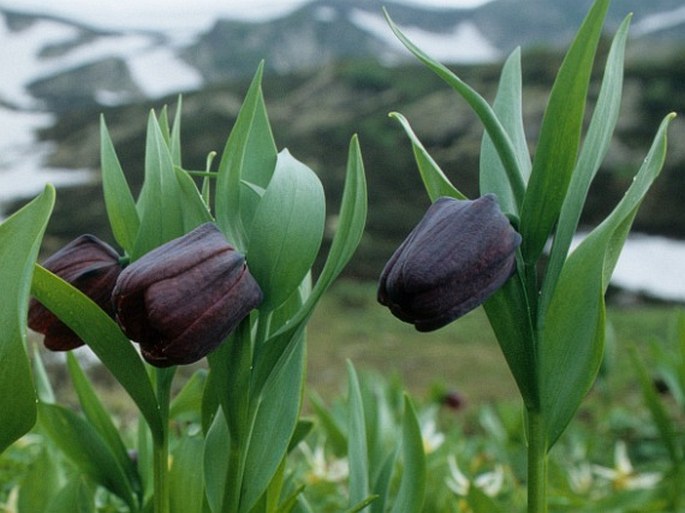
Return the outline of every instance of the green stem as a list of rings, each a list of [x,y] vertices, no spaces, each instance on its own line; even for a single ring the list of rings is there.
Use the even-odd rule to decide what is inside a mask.
[[[254,350],[251,334],[251,323],[246,319],[239,326],[234,336],[230,350],[230,360],[234,366],[230,376],[224,377],[229,380],[227,388],[230,392],[222,405],[229,429],[230,445],[229,464],[222,509],[223,513],[237,513],[240,507],[241,494],[251,427],[251,402],[250,379]]]
[[[155,444],[154,448],[153,479],[154,492],[153,496],[154,508],[154,513],[169,513],[169,495],[168,472],[168,437],[165,436],[162,444]]]
[[[539,411],[528,410],[528,513],[547,513],[547,447],[543,417]]]
[[[163,429],[163,434],[161,442],[155,441],[153,449],[153,484],[154,490],[153,499],[154,513],[169,513],[170,509],[169,498],[169,487],[168,478],[169,466],[168,462],[169,458],[169,448],[168,444],[169,434],[169,412],[171,388],[175,368],[169,368],[167,369],[155,369],[154,376],[158,402]]]

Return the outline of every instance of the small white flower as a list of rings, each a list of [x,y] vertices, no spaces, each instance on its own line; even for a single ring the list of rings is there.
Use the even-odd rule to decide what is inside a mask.
[[[346,458],[339,459],[337,458],[326,459],[325,453],[323,445],[317,445],[313,452],[305,442],[301,442],[299,446],[309,466],[309,471],[305,478],[307,482],[311,484],[319,482],[329,482],[334,483],[343,481],[349,476],[349,466]]]
[[[469,480],[461,471],[458,466],[454,455],[448,455],[448,463],[450,474],[445,480],[447,486],[457,495],[463,497],[467,496],[471,486],[474,486],[482,491],[486,495],[490,497],[494,497],[498,495],[502,489],[504,478],[504,469],[502,465],[496,465],[494,470],[482,473],[477,476],[473,480]]]
[[[584,494],[589,493],[593,485],[593,481],[592,466],[588,463],[583,462],[575,466],[570,467],[568,477],[570,486],[573,491],[578,494]]]
[[[437,450],[445,441],[445,435],[437,430],[437,426],[435,421],[432,417],[421,422],[421,430],[424,452],[429,454]]]
[[[592,466],[595,474],[610,481],[614,489],[619,490],[624,490],[645,489],[654,488],[660,481],[662,477],[661,473],[657,472],[636,473],[628,456],[627,447],[623,441],[618,441],[615,447],[614,468],[609,468],[597,465]]]
[[[466,496],[469,490],[470,482],[466,476],[461,471],[458,466],[454,455],[450,454],[448,457],[448,463],[450,474],[445,480],[448,487],[458,496]]]

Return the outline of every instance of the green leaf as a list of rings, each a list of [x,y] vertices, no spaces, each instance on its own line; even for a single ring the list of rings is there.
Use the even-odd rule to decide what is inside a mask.
[[[0,390],[12,392],[0,394],[0,411],[3,412],[0,422],[0,453],[29,430],[36,422],[36,395],[31,377],[29,364],[25,349],[27,313],[31,278],[44,231],[54,204],[55,192],[53,186],[47,186],[42,194],[12,215],[0,225],[0,282],[2,286],[0,297],[0,361],[3,369],[0,373]]]
[[[296,428],[301,407],[302,391],[304,384],[305,356],[305,338],[301,336],[299,341],[283,367],[271,379],[258,398],[258,408],[249,439],[247,450],[240,511],[244,513],[249,512],[259,499],[267,490],[286,454]]]
[[[52,446],[44,444],[38,455],[22,478],[19,485],[19,493],[17,499],[17,513],[44,513],[62,485],[62,481],[65,469],[59,465]]]
[[[655,389],[653,381],[639,355],[635,346],[629,348],[629,355],[633,366],[636,372],[642,391],[644,401],[651,414],[655,425],[658,431],[662,442],[666,448],[673,465],[677,466],[681,464],[683,459],[682,447],[676,443],[678,436],[678,430],[675,422],[671,420],[663,402],[660,399]]]
[[[210,211],[195,183],[192,177],[184,170],[179,167],[174,167],[174,170],[179,189],[179,197],[183,207],[183,232],[186,233],[191,231],[198,226],[204,223],[213,221]]]
[[[250,230],[249,245],[246,254],[251,273],[259,284],[264,294],[264,301],[260,309],[273,310],[286,300],[296,289],[309,271],[318,253],[323,235],[325,219],[325,198],[322,185],[315,173],[284,150],[279,154],[274,174],[256,210]]]
[[[37,396],[38,400],[42,402],[51,404],[56,402],[55,398],[55,394],[51,384],[41,356],[39,349],[37,345],[33,345],[33,352],[32,367]]]
[[[214,417],[213,421],[207,433],[203,455],[204,459],[204,473],[205,479],[206,495],[210,509],[214,513],[218,513],[222,511],[224,495],[224,489],[227,477],[230,453],[230,435],[225,416],[220,410]]]
[[[240,250],[244,252],[247,244],[245,228],[242,223],[241,206],[241,182],[243,178],[243,169],[247,158],[249,141],[254,124],[263,103],[261,85],[263,70],[263,63],[260,64],[247,92],[236,121],[229,136],[223,151],[218,171],[215,203],[217,223],[230,242]]]
[[[404,467],[399,487],[391,513],[418,513],[422,511],[426,488],[426,464],[422,437],[419,422],[414,408],[408,396],[405,396],[402,432],[402,452]]]
[[[70,351],[67,355],[67,367],[80,403],[82,410],[88,421],[98,432],[108,446],[119,465],[124,471],[133,488],[139,491],[140,487],[140,478],[136,466],[130,457],[122,439],[109,414],[100,401],[74,355]]]
[[[344,456],[347,451],[346,429],[342,422],[340,422],[329,408],[328,409],[319,395],[312,390],[309,396],[310,402],[313,409],[317,416],[321,429],[325,435],[327,444],[332,450],[334,455],[339,458]]]
[[[517,271],[497,292],[486,301],[484,308],[497,340],[518,387],[524,402],[528,408],[537,409],[539,402],[538,379],[536,369],[536,335],[533,324],[532,313],[521,273]]]
[[[251,126],[246,145],[241,175],[240,208],[240,214],[243,227],[250,227],[261,196],[256,195],[251,191],[245,189],[249,187],[265,190],[270,182],[274,172],[277,160],[277,151],[261,89],[257,97]],[[249,233],[245,234],[249,237]]]
[[[617,260],[639,206],[647,191],[662,169],[666,152],[666,128],[675,115],[669,115],[662,122],[648,155],[624,197],[606,219],[590,233],[569,257],[561,273],[541,329],[541,338],[538,344],[541,408],[546,423],[548,448],[554,444],[573,416],[595,379],[602,360],[604,340],[605,307],[604,295]]]
[[[522,176],[524,182],[528,180],[531,165],[528,147],[523,124],[522,102],[521,53],[518,47],[509,57],[504,64],[501,75],[497,94],[493,105],[493,109],[511,139]],[[480,176],[479,181],[481,194],[494,193],[503,212],[518,215],[519,209],[514,192],[507,177],[507,173],[497,150],[487,132],[483,136],[480,155]]]
[[[522,252],[526,263],[536,262],[558,218],[576,162],[581,133],[587,93],[596,51],[608,5],[610,0],[597,0],[586,17],[560,68],[554,83],[543,119],[532,169],[521,212]]]
[[[176,394],[171,403],[169,417],[175,420],[188,420],[199,421],[201,417],[201,412],[200,410],[203,399],[208,373],[206,369],[198,369],[186,382],[180,391]]]
[[[367,499],[370,491],[369,474],[369,468],[366,427],[362,397],[359,381],[355,369],[348,360],[347,364],[348,374],[348,424],[347,428],[348,442],[349,484],[349,501],[350,507]]]
[[[36,265],[31,290],[32,294],[47,308],[54,313],[88,345],[129,394],[150,426],[153,435],[158,441],[162,440],[163,432],[156,399],[146,371],[141,359],[129,340],[121,331],[116,323],[89,298],[72,286],[40,266]]]
[[[344,513],[358,513],[364,510],[374,503],[377,498],[378,497],[374,495],[370,495],[344,511]]]
[[[44,513],[95,513],[95,488],[85,475],[74,475],[67,483],[51,500],[49,505]]]
[[[357,137],[351,139],[348,157],[346,178],[341,205],[338,228],[333,239],[327,259],[316,283],[305,303],[288,324],[271,336],[267,342],[259,347],[255,359],[255,371],[253,375],[253,386],[255,390],[264,386],[270,375],[283,365],[304,327],[321,297],[352,257],[362,237],[367,213],[367,191],[363,165]]]
[[[133,197],[126,180],[105,122],[104,116],[100,117],[101,158],[102,182],[106,210],[113,235],[120,246],[128,253],[132,253],[140,225],[140,221]]]
[[[600,166],[608,150],[619,115],[622,91],[624,54],[630,19],[630,15],[624,21],[615,35],[607,60],[603,81],[595,108],[576,167],[573,172],[567,194],[563,203],[548,263],[546,267],[539,308],[539,317],[543,317],[572,242],[590,185]]]
[[[518,205],[523,201],[525,187],[523,179],[523,172],[520,168],[513,142],[494,111],[483,97],[453,73],[445,66],[430,57],[410,41],[400,30],[385,11],[386,19],[392,31],[409,51],[426,66],[455,90],[471,107],[481,121],[492,140],[506,171],[506,175]]]
[[[289,442],[287,450],[289,453],[297,447],[300,443],[304,441],[307,436],[314,430],[315,424],[312,420],[302,418],[298,420],[298,421],[294,432]]]
[[[445,196],[461,199],[468,199],[457,189],[456,189],[425,148],[412,129],[409,123],[405,117],[398,113],[394,112],[389,115],[398,120],[405,131],[411,142],[414,155],[425,188],[432,203],[439,198]]]
[[[204,474],[201,470],[203,463],[203,456],[204,441],[200,435],[184,435],[171,453],[172,463],[169,472],[170,509],[171,513],[203,513],[205,493],[204,482]]]
[[[84,473],[91,477],[95,482],[111,491],[119,497],[132,509],[136,510],[136,502],[131,485],[115,457],[106,443],[91,424],[68,409],[57,405],[42,404],[38,406],[40,422],[50,437],[64,454]]]
[[[179,94],[169,141],[169,146],[170,152],[174,166],[178,167],[182,167],[181,146],[181,137],[180,130],[181,132],[182,109],[182,96]]]
[[[140,226],[131,256],[134,260],[153,249],[167,242],[184,234],[184,219],[182,197],[171,154],[159,124],[152,111],[148,118],[145,157],[145,176],[137,206],[140,219]]]

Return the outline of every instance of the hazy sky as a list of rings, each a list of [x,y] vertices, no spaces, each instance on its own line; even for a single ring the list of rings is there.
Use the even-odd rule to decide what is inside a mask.
[[[0,6],[17,10],[37,12],[68,16],[99,26],[107,26],[121,28],[167,28],[189,26],[208,25],[219,15],[248,19],[261,19],[276,16],[308,2],[307,0],[146,0],[123,1],[117,0],[0,0]],[[434,7],[469,7],[486,3],[491,0],[401,0],[403,3]],[[399,0],[389,0],[389,4]]]

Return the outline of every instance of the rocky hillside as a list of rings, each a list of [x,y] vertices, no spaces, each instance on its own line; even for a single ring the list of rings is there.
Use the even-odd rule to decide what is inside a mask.
[[[427,201],[419,182],[409,145],[400,127],[386,116],[391,110],[404,113],[437,161],[466,194],[475,195],[481,127],[460,97],[422,67],[382,67],[371,61],[357,61],[323,67],[315,73],[266,77],[264,85],[266,101],[279,149],[285,147],[319,173],[329,197],[330,213],[336,212],[349,136],[359,132],[369,181],[370,210],[367,234],[349,272],[358,276],[375,277],[393,248],[421,216]],[[633,61],[627,70],[622,114],[614,144],[592,190],[584,222],[591,225],[607,213],[628,186],[662,117],[669,111],[685,111],[685,96],[681,85],[685,79],[685,59]],[[184,96],[184,166],[191,168],[203,168],[207,152],[221,150],[234,120],[248,82],[244,81],[228,82]],[[635,225],[638,230],[685,237],[685,211],[682,207],[682,195],[685,190],[685,123],[679,118],[671,127],[668,166],[643,205]],[[40,134],[45,139],[58,143],[48,163],[56,167],[98,167],[98,114],[101,109],[86,108],[61,114],[57,123]],[[50,225],[50,235],[59,240],[87,230],[105,235],[101,195],[98,183],[90,187],[63,190],[59,195],[57,211]],[[159,108],[165,101],[108,108],[104,110],[125,171],[134,183],[140,183],[146,114],[150,106]],[[561,55],[544,51],[524,55],[524,90],[525,122],[532,149],[549,88]],[[500,65],[458,66],[458,74],[488,98],[493,98]],[[165,102],[175,104],[175,97],[167,97]]]

